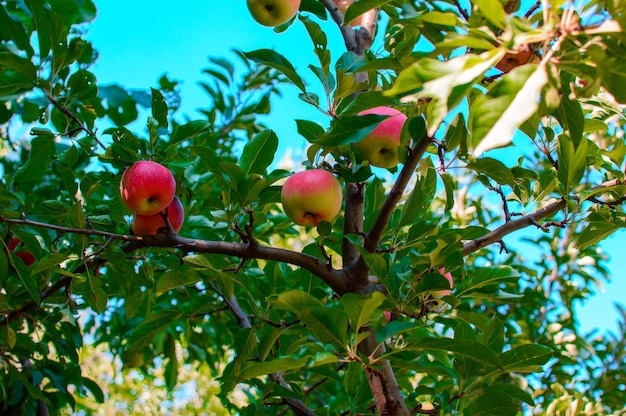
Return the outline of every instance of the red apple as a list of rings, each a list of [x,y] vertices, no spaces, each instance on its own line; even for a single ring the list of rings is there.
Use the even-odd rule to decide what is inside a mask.
[[[400,139],[402,128],[407,119],[405,115],[399,111],[389,107],[380,106],[365,110],[359,113],[359,115],[373,114],[391,116],[377,125],[373,131],[361,141],[355,144],[355,148],[360,155],[365,159],[369,161],[370,165],[385,168],[391,168],[399,165],[398,151],[401,144]]]
[[[270,27],[278,26],[287,22],[296,14],[300,6],[301,0],[247,0],[247,6],[252,18],[262,25]]]
[[[120,184],[120,190],[122,198],[126,205],[135,213],[141,215],[154,215],[165,209],[172,201],[174,197],[176,189],[176,182],[174,177],[170,170],[158,163],[150,161],[140,161],[125,170],[122,176]]]
[[[149,216],[135,215],[132,226],[133,233],[138,236],[149,235],[153,235],[157,234],[159,229],[167,226],[160,212]],[[174,231],[177,232],[181,229],[184,221],[184,209],[182,203],[177,197],[174,197],[173,201],[167,208],[167,215],[170,223]]]
[[[26,266],[30,266],[36,262],[36,259],[33,254],[29,251],[25,250],[21,250],[15,251],[20,243],[20,239],[15,237],[10,239],[7,245],[9,250],[14,252],[14,254],[18,257],[24,262]]]
[[[323,169],[313,169],[296,173],[289,177],[283,186],[281,192],[281,200],[286,215],[297,224],[307,226],[317,226],[321,221],[331,222],[336,218],[341,209],[343,197],[341,185],[333,174]]]

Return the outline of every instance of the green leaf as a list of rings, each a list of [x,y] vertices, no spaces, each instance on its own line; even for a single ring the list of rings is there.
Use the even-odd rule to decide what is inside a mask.
[[[314,143],[321,137],[325,134],[325,130],[322,126],[315,122],[307,120],[295,120],[297,128],[298,133],[303,137],[310,143]]]
[[[31,12],[33,17],[33,21],[37,34],[39,45],[39,57],[42,61],[49,56],[51,50],[57,45],[66,43],[68,33],[67,28],[64,24],[63,19],[56,13],[46,7],[42,0],[23,0]]]
[[[193,285],[202,279],[193,269],[181,269],[179,270],[168,270],[160,277],[156,283],[156,291],[155,296],[159,297],[160,296],[168,291],[179,287]]]
[[[493,351],[499,354],[504,346],[505,339],[504,324],[496,315],[489,319],[489,320],[482,333],[481,342],[489,347]]]
[[[507,266],[501,266],[497,267],[488,267],[478,268],[474,270],[474,276],[468,279],[463,280],[455,292],[455,295],[460,298],[472,292],[489,285],[497,285],[501,283],[516,282],[520,277],[519,272]]]
[[[56,149],[54,141],[54,136],[36,136],[31,142],[31,149],[29,153],[27,162],[19,168],[15,176],[15,181],[39,181],[45,175],[48,170],[49,165],[51,161],[56,154]]]
[[[212,130],[212,123],[206,120],[194,120],[176,127],[173,132],[170,138],[170,145],[174,145],[186,140],[192,139],[204,133],[208,132]]]
[[[151,88],[152,96],[152,116],[158,123],[158,128],[168,128],[168,107],[166,102],[161,92],[157,89]]]
[[[244,147],[239,163],[245,175],[257,174],[261,175],[265,174],[266,170],[273,161],[276,152],[278,148],[278,139],[275,133],[271,130],[264,130],[252,138]]]
[[[351,4],[346,11],[346,14],[344,18],[344,23],[350,22],[359,16],[373,9],[387,4],[391,2],[391,0],[361,0]]]
[[[537,371],[537,366],[541,366],[547,363],[548,360],[554,356],[553,350],[546,346],[538,344],[527,344],[525,345],[515,346],[510,350],[500,354],[500,360],[504,369],[509,372],[532,372]]]
[[[321,342],[332,344],[338,351],[344,351],[348,343],[348,338],[347,334],[348,326],[348,316],[344,311],[337,308],[321,307],[313,307],[309,308],[305,308],[297,315],[301,321],[305,324]]]
[[[537,111],[539,104],[538,98],[543,88],[548,83],[548,77],[545,63],[539,65],[525,65],[517,68],[502,77],[487,94],[475,100],[470,113],[473,130],[474,154],[475,158],[488,150],[509,145],[517,128]]]
[[[378,124],[388,117],[379,115],[370,114],[361,116],[343,116],[336,120],[331,129],[327,134],[317,139],[314,143],[323,146],[339,146],[359,142],[374,130]]]
[[[91,273],[74,277],[72,281],[72,289],[74,293],[81,294],[88,305],[97,313],[103,313],[106,308],[108,301],[107,293],[101,287],[102,284],[99,277],[95,276]]]
[[[559,181],[563,187],[563,193],[566,195],[575,187],[579,184],[585,172],[587,153],[587,139],[583,138],[576,149],[571,139],[567,135],[563,134],[558,137],[558,146],[557,151],[559,167],[557,174]]]
[[[432,58],[422,58],[401,72],[393,86],[383,94],[388,96],[407,95],[404,99],[408,100],[428,97],[433,98],[434,102],[430,111],[428,130],[429,135],[434,135],[443,119],[447,116],[451,108],[455,107],[465,95],[457,94],[452,98],[455,87],[466,88],[480,78],[498,62],[505,53],[504,49],[499,48],[487,51],[479,55],[471,54],[455,57],[447,61],[442,61]]]
[[[40,259],[31,271],[31,275],[36,275],[44,271],[49,270],[54,268],[58,265],[63,262],[69,258],[64,254],[60,253],[57,253],[44,257]]]
[[[292,291],[282,292],[273,304],[275,309],[288,311],[297,316],[300,311],[304,308],[318,307],[322,305],[317,299],[305,292],[300,290],[290,290]]]
[[[514,385],[501,382],[499,382],[490,386],[486,389],[489,393],[500,394],[504,393],[515,399],[522,401],[531,406],[534,406],[535,404],[534,400],[531,394],[525,391]]]
[[[494,180],[501,185],[508,185],[514,187],[515,185],[515,178],[510,169],[499,160],[487,157],[483,157],[467,163],[467,167],[476,171],[477,172],[482,173]]]
[[[288,371],[301,368],[306,366],[310,356],[301,357],[287,356],[283,356],[274,360],[260,363],[252,364],[242,369],[237,378],[237,381],[242,381],[257,377],[263,376],[269,374]]]
[[[437,350],[455,353],[484,365],[497,368],[501,367],[500,361],[495,353],[487,346],[481,343],[475,341],[446,338],[420,338],[415,344],[406,348],[414,351],[429,350]]]
[[[128,338],[128,349],[140,350],[152,343],[156,337],[167,329],[171,325],[182,316],[181,312],[174,310],[165,310],[147,318],[138,325]]]
[[[576,100],[571,100],[565,95],[561,100],[556,116],[563,128],[567,133],[573,143],[574,148],[576,150],[582,138],[582,136],[585,126],[585,119],[580,102]],[[606,127],[605,123],[600,123],[602,124]]]
[[[347,338],[348,316],[344,311],[337,308],[324,307],[316,298],[305,292],[300,290],[292,290],[280,294],[273,305],[275,309],[289,311],[298,317],[314,334],[321,342],[330,343],[340,350],[344,349],[348,342]]]
[[[587,225],[577,237],[577,247],[581,250],[590,246],[598,243],[606,238],[621,228],[626,228],[626,223],[622,221],[618,221],[605,217],[598,213],[591,213],[588,219]]]
[[[369,324],[378,308],[382,304],[386,297],[380,292],[375,292],[369,295],[345,294],[341,299],[341,304],[348,315],[350,320],[352,330],[356,332],[363,327]]]
[[[500,29],[506,29],[506,14],[500,0],[473,0],[472,4],[476,5],[480,11],[482,16],[484,16],[489,22],[493,24]]]
[[[467,410],[467,414],[474,416],[515,416],[519,414],[521,406],[512,398],[507,395],[503,395],[496,392],[491,393],[485,392],[474,400]]]
[[[73,74],[68,81],[68,87],[70,90],[70,94],[73,99],[80,100],[84,100],[94,98],[97,96],[97,81],[94,74],[86,70],[79,70]]]
[[[17,47],[26,52],[28,57],[33,56],[33,50],[31,46],[29,37],[21,20],[9,14],[4,4],[0,4],[0,39],[5,40],[11,39]]]
[[[282,73],[295,85],[303,92],[306,92],[306,88],[302,80],[291,63],[284,57],[280,54],[270,49],[261,49],[249,52],[244,52],[243,55],[247,58],[257,63],[276,69]]]

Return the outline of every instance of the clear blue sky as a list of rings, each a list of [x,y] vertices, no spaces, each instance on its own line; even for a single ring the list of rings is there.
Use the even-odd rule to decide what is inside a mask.
[[[197,84],[199,80],[207,80],[200,72],[208,65],[207,56],[233,58],[232,48],[248,51],[263,48],[273,49],[287,57],[305,80],[314,80],[306,66],[317,63],[311,43],[302,24],[297,23],[281,34],[255,23],[248,13],[245,0],[200,1],[180,0],[175,2],[162,0],[96,0],[99,13],[87,35],[101,55],[93,70],[101,84],[118,83],[128,88],[146,89],[156,86],[158,78],[166,72],[171,78],[182,82],[183,113],[194,116],[194,109],[210,105],[208,98]],[[623,296],[626,292],[626,257],[623,253],[624,232],[619,232],[604,243],[603,247],[611,258],[609,265],[613,275],[613,282],[606,286],[605,291],[578,309],[583,331],[589,331],[596,327],[616,332],[617,313],[612,302],[623,302]],[[274,112],[264,121],[276,131],[281,143],[280,152],[292,147],[297,160],[307,146],[296,130],[295,119],[316,119],[323,123],[328,122],[319,112],[297,98],[298,90],[294,87],[286,87],[281,100],[274,103]],[[335,25],[330,22],[324,25],[335,60],[343,51],[343,42]]]

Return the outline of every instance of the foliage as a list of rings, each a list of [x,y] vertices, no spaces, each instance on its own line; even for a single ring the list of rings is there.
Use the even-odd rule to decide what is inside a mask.
[[[593,0],[578,4],[549,0],[528,5],[510,0],[440,1],[361,0],[346,10],[346,22],[365,13],[363,28],[342,27],[344,17],[330,0],[303,0],[298,16],[276,30],[278,36],[292,24],[305,26],[319,61],[309,67],[320,85],[308,85],[286,57],[268,49],[234,53],[242,68],[225,58],[211,58],[202,87],[212,102],[195,120],[178,114],[180,99],[176,82],[164,77],[146,91],[130,91],[119,85],[100,85],[91,69],[99,54],[82,35],[97,12],[92,0],[4,0],[0,2],[0,237],[6,248],[0,256],[0,404],[3,414],[89,412],[135,405],[133,373],[160,388],[157,405],[143,412],[161,412],[175,395],[190,390],[187,380],[207,383],[199,393],[198,409],[244,415],[279,414],[287,407],[297,414],[452,414],[475,415],[558,414],[622,414],[625,401],[624,308],[621,333],[600,337],[579,332],[573,304],[588,297],[609,275],[597,244],[624,226],[624,119],[625,87],[624,2]],[[297,87],[301,99],[324,112],[327,128],[314,120],[296,120],[299,132],[311,145],[304,166],[330,169],[342,180],[346,203],[341,218],[309,230],[293,224],[280,208],[280,183],[290,172],[273,167],[280,138],[258,118],[275,110],[283,83]],[[130,217],[119,195],[119,181],[124,168],[143,158],[163,163],[174,173],[187,218],[179,236],[168,231],[140,238],[129,233]],[[352,150],[382,118],[356,116],[363,109],[390,104],[407,114],[398,168],[385,171],[371,167]],[[346,42],[346,51],[330,51],[319,21],[335,20]],[[124,391],[102,371],[105,365],[84,356],[87,351],[123,365]],[[28,267],[6,245],[13,236],[38,259]],[[455,285],[451,295],[437,296],[448,284],[439,269],[452,273]],[[509,234],[524,229],[525,246],[517,245]],[[383,45],[371,44],[374,32],[384,33]]]

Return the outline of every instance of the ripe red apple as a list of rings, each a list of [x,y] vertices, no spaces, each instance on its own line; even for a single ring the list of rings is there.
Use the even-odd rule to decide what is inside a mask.
[[[20,239],[13,236],[9,241],[7,245],[9,250],[14,252],[14,254],[18,257],[24,262],[26,266],[30,266],[36,262],[36,259],[33,254],[29,251],[25,250],[21,250],[15,251],[20,243]]]
[[[399,111],[388,107],[381,106],[365,110],[359,113],[359,115],[375,114],[378,115],[386,115],[391,116],[384,120],[367,136],[361,141],[355,144],[355,148],[360,155],[365,159],[369,161],[370,165],[385,168],[391,168],[399,165],[398,151],[401,144],[400,139],[402,128],[407,119],[405,115]]]
[[[264,26],[273,27],[278,26],[290,20],[297,12],[300,6],[301,0],[247,0],[247,6],[252,17],[259,23]]]
[[[140,215],[154,215],[165,209],[172,201],[174,197],[176,189],[176,181],[171,171],[164,166],[158,163],[150,161],[140,161],[125,170],[122,176],[120,184],[120,190],[122,198],[126,205],[134,212]]]
[[[334,0],[334,2],[339,10],[345,15],[346,12],[349,6],[353,3],[354,3],[354,0]],[[359,16],[353,20],[348,24],[352,27],[358,26],[361,25],[362,17],[363,16]]]
[[[160,228],[167,227],[161,213],[157,213],[149,216],[135,215],[132,225],[133,234],[140,236],[147,235],[153,235],[157,234]],[[173,201],[167,208],[167,215],[170,223],[175,232],[178,232],[182,227],[184,220],[184,209],[180,200],[176,197],[174,197]]]
[[[313,169],[296,173],[289,177],[283,186],[281,192],[281,201],[286,215],[297,224],[307,226],[317,226],[321,221],[331,222],[336,218],[341,209],[343,197],[341,185],[333,174],[323,169]]]

